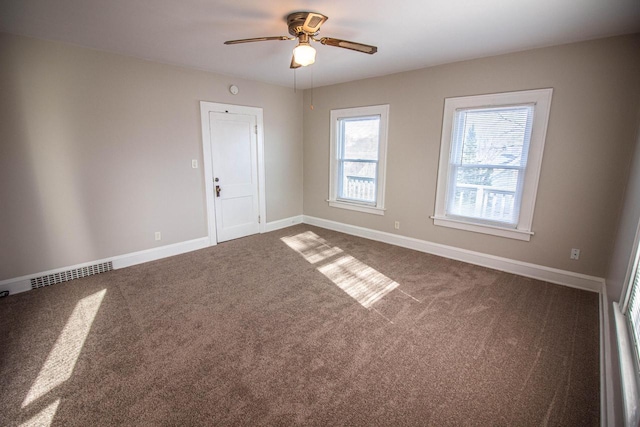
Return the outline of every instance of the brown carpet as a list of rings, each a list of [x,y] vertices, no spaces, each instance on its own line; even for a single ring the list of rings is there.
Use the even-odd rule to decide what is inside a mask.
[[[146,426],[232,425],[485,426],[595,426],[599,424],[598,294],[516,276],[301,224],[271,233],[248,237],[195,252],[11,296],[0,300],[0,425],[44,425],[75,426],[135,425]]]

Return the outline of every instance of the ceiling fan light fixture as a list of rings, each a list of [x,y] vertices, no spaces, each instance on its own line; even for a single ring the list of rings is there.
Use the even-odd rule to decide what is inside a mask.
[[[293,50],[294,62],[302,66],[307,66],[315,63],[316,51],[308,42],[300,42]]]
[[[369,54],[373,54],[377,52],[378,47],[355,42],[327,37],[315,38],[318,34],[322,24],[327,21],[328,17],[319,13],[313,12],[304,12],[303,11],[290,13],[286,18],[288,31],[291,36],[273,36],[244,39],[230,40],[223,42],[227,45],[275,40],[286,41],[298,40],[298,44],[293,50],[293,55],[290,65],[290,69],[295,69],[315,63],[316,51],[310,44],[311,39],[324,45],[342,48]]]

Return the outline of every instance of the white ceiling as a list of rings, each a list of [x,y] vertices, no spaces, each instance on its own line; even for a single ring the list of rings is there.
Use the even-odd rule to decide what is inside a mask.
[[[272,41],[229,46],[223,44],[224,40],[288,34],[285,17],[292,11],[316,11],[330,18],[322,27],[320,35],[377,45],[380,51],[372,55],[316,44],[317,60],[314,65],[296,71],[298,88],[320,86],[388,74],[440,64],[522,50],[628,33],[640,32],[640,0],[341,0],[64,0],[1,0],[0,5],[0,31],[46,39],[50,39],[156,61],[184,66],[286,86],[293,86],[294,76],[289,67],[294,41]]]

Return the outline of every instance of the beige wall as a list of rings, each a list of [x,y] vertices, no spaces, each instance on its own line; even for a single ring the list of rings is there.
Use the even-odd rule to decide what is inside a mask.
[[[302,96],[290,89],[55,43],[4,34],[0,34],[0,225],[0,280],[207,236],[199,100],[263,107],[264,111],[267,221],[271,221],[302,214]],[[240,94],[234,97],[226,90],[231,83],[240,86]],[[162,242],[154,241],[154,231],[162,231]],[[191,169],[191,159],[198,159],[200,168]]]
[[[627,165],[635,140],[636,114],[640,100],[640,35],[635,35],[553,47],[439,66],[382,77],[313,89],[314,110],[309,109],[310,91],[305,91],[304,134],[304,214],[407,236],[433,242],[575,272],[604,277],[628,169]],[[429,216],[433,216],[444,99],[449,97],[542,88],[554,88],[548,131],[533,225],[534,237],[526,242],[435,226]],[[390,114],[385,217],[332,208],[327,205],[329,158],[329,115],[331,109],[390,103]],[[581,248],[580,261],[569,260],[570,248]],[[401,221],[401,230],[395,231],[393,227],[394,221]]]
[[[0,224],[0,280],[206,236],[203,169],[190,169],[191,158],[202,163],[199,100],[264,107],[267,202],[268,222],[302,213],[303,191],[301,183],[304,169],[304,214],[395,233],[392,222],[400,220],[402,235],[547,266],[604,277],[613,242],[635,136],[640,87],[639,35],[592,41],[446,65],[372,79],[314,89],[314,110],[309,109],[310,91],[305,91],[304,116],[304,157],[301,142],[302,98],[290,89],[39,40],[0,34]],[[433,226],[429,216],[433,214],[444,97],[538,88],[555,88],[531,243]],[[331,109],[384,103],[391,104],[387,182],[387,213],[383,217],[332,208],[327,206],[328,187],[329,113]],[[568,260],[571,247],[582,249],[580,261]],[[226,89],[233,83],[240,86],[240,94],[232,97]],[[162,242],[153,241],[154,230],[163,232]]]

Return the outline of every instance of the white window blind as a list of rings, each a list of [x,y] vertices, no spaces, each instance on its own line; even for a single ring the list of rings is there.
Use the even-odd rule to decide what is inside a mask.
[[[449,98],[445,99],[442,135],[434,217],[434,225],[528,241],[533,234],[532,227],[537,188],[540,175],[552,94],[552,89],[537,89],[533,90]]]
[[[524,174],[527,163],[533,113],[533,105],[522,105],[497,108],[458,109],[455,114],[452,138],[451,160],[447,200],[447,215],[474,219],[489,223],[494,222],[504,226],[515,228],[518,222]]]

